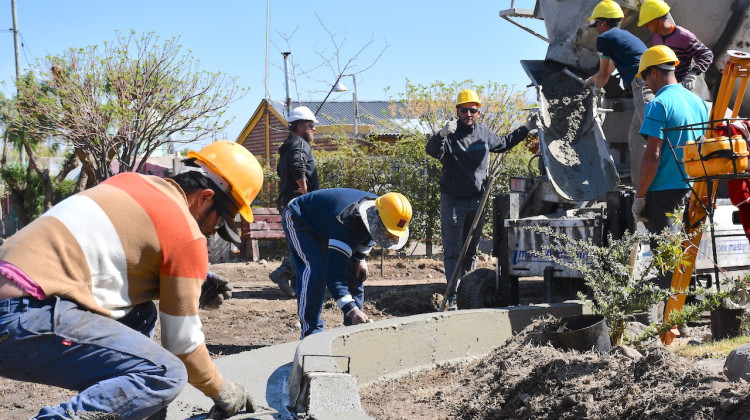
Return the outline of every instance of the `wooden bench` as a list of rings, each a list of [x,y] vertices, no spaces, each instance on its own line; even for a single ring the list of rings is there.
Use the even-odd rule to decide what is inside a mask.
[[[243,220],[241,238],[245,257],[249,257],[254,261],[260,261],[258,239],[286,240],[281,221],[281,216],[276,208],[252,208],[254,220],[251,224]]]

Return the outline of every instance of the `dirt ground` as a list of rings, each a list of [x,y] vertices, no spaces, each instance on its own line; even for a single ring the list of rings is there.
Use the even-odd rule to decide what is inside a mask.
[[[233,297],[224,303],[219,310],[202,310],[201,314],[208,350],[216,357],[298,340],[299,328],[296,310],[296,300],[287,298],[274,283],[269,280],[268,274],[279,265],[279,261],[242,262],[215,264],[210,267],[211,271],[229,278],[233,287]],[[380,319],[436,311],[446,287],[442,261],[430,259],[401,259],[386,256],[382,266],[379,257],[369,261],[370,275],[365,284],[365,312],[376,320]],[[70,398],[75,392],[49,386],[15,381],[0,377],[0,419],[26,419],[36,414],[42,406],[55,404]],[[330,298],[324,307],[323,317],[328,328],[342,325],[343,316]],[[480,266],[493,266],[489,259],[482,259]]]
[[[723,374],[713,369],[702,370],[684,359],[658,346],[644,352],[639,360],[617,347],[609,356],[591,352],[561,351],[550,346],[545,338],[541,320],[538,321],[481,360],[465,364],[449,366],[366,387],[360,391],[364,406],[371,415],[381,420],[412,418],[454,419],[660,419],[750,419],[750,385],[746,383],[730,383]]]
[[[658,347],[645,352],[643,359],[635,360],[617,351],[607,357],[592,353],[562,352],[546,344],[540,320],[487,357],[470,363],[447,366],[395,380],[381,382],[361,389],[362,404],[369,414],[379,419],[429,418],[434,419],[494,419],[503,418],[566,419],[581,418],[604,419],[695,419],[714,418],[731,419],[750,418],[750,384],[727,383],[723,375],[695,369],[688,361]],[[234,290],[233,297],[218,310],[201,312],[209,351],[216,357],[297,340],[299,333],[295,300],[287,298],[266,276],[278,265],[278,261],[216,264],[210,269],[231,279]],[[375,320],[435,311],[445,290],[442,261],[429,259],[401,259],[388,256],[382,266],[379,260],[370,261],[370,276],[365,284],[366,312]],[[23,419],[31,417],[44,405],[53,405],[74,395],[72,391],[0,378],[0,419]],[[330,299],[324,307],[323,315],[328,328],[341,325],[341,314]],[[522,282],[520,290],[541,291],[539,281]],[[486,257],[479,266],[493,267],[493,262]]]

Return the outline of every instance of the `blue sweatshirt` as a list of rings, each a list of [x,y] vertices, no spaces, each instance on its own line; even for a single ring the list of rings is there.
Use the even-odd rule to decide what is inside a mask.
[[[352,257],[363,260],[370,251],[374,243],[359,214],[359,204],[364,200],[373,200],[378,197],[371,193],[353,189],[338,188],[318,190],[298,197],[288,204],[287,210],[292,213],[292,217],[299,220],[320,239],[318,243],[323,247],[327,242],[328,250],[326,266],[326,284],[333,298],[338,302],[342,297],[349,296],[346,274]]]

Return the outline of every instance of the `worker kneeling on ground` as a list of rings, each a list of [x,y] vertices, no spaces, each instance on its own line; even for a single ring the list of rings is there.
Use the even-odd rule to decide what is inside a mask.
[[[254,412],[253,399],[241,385],[224,379],[208,355],[198,313],[202,283],[208,268],[207,236],[219,231],[223,237],[238,240],[234,219],[238,212],[251,222],[250,205],[263,183],[262,169],[253,155],[239,144],[224,141],[212,143],[198,152],[190,152],[181,172],[168,180],[134,173],[121,173],[90,189],[65,199],[7,240],[0,248],[0,375],[11,379],[47,384],[81,392],[61,405],[42,407],[36,419],[144,419],[167,406],[189,382],[216,402],[210,417],[222,418],[246,409]],[[151,338],[157,317],[160,321],[162,347]],[[154,301],[159,300],[158,314]]]
[[[401,249],[408,239],[408,225],[412,216],[411,204],[402,194],[393,192],[378,197],[368,192],[351,189],[338,188],[314,191],[293,199],[283,212],[282,223],[296,265],[298,310],[301,323],[301,338],[323,331],[324,325],[321,314],[325,296],[326,286],[344,315],[344,325],[357,325],[368,321],[368,316],[363,312],[364,292],[363,283],[369,273],[365,258],[375,243],[386,249]]]

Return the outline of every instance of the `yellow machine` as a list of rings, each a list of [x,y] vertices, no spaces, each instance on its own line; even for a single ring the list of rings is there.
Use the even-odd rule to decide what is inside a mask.
[[[689,196],[685,227],[689,239],[682,244],[687,255],[685,263],[674,271],[671,286],[674,290],[685,291],[689,286],[702,235],[700,228],[704,223],[713,205],[719,177],[730,180],[734,176],[739,177],[747,168],[748,153],[746,143],[740,138],[727,138],[718,126],[728,118],[729,105],[735,85],[739,83],[738,91],[730,118],[737,118],[750,76],[750,54],[740,51],[730,50],[728,52],[717,97],[712,110],[705,137],[685,147],[683,158],[687,174],[694,179]],[[679,294],[667,302],[663,319],[668,320],[670,312],[682,309],[686,298],[686,294]],[[662,335],[661,339],[664,344],[670,344],[676,336],[673,330]]]

